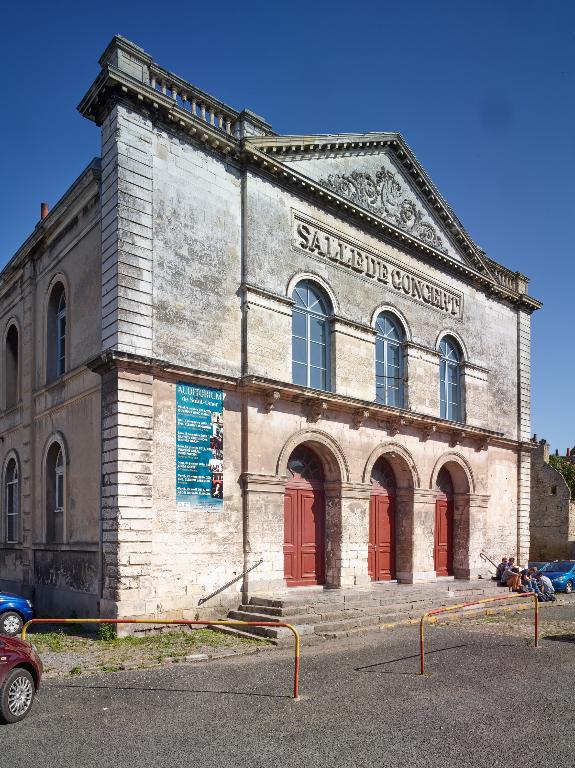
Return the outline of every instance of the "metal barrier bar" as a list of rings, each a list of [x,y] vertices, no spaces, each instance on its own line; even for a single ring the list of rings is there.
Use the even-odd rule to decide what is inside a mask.
[[[476,601],[450,606],[444,607],[426,612],[421,616],[420,625],[420,675],[425,675],[425,658],[424,635],[424,625],[427,618],[443,613],[458,610],[469,607],[495,602],[517,598],[533,598],[534,602],[534,632],[535,648],[539,647],[538,636],[538,601],[536,593],[517,593],[494,597],[486,598]]]
[[[33,624],[75,624],[80,623],[103,624],[137,624],[162,625],[189,626],[193,625],[210,626],[251,626],[274,627],[285,627],[293,633],[295,639],[294,658],[293,699],[299,699],[300,638],[299,632],[293,625],[286,623],[267,621],[215,620],[210,621],[190,620],[164,620],[142,619],[115,619],[73,618],[68,619],[56,618],[31,619],[22,627],[21,639],[26,641],[28,628]]]

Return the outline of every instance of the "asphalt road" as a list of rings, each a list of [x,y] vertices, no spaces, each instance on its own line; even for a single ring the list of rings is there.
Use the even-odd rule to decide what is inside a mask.
[[[226,768],[230,766],[406,766],[410,768],[453,767],[567,768],[575,763],[572,717],[575,682],[575,634],[560,640],[543,639],[540,650],[529,647],[524,638],[466,631],[464,625],[429,628],[428,678],[418,676],[417,627],[401,628],[323,647],[303,648],[301,701],[290,700],[292,657],[282,650],[215,662],[172,666],[160,670],[119,673],[46,682],[29,717],[20,724],[0,727],[0,768],[76,768],[108,766],[194,766]],[[570,618],[575,612],[570,605],[563,618]]]

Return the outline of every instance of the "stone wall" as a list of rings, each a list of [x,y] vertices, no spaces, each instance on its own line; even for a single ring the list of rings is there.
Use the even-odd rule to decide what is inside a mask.
[[[86,368],[85,361],[100,350],[100,328],[93,320],[100,314],[100,247],[99,162],[90,165],[41,223],[2,273],[2,291],[0,301],[0,327],[3,333],[14,322],[19,330],[18,403],[12,410],[4,407],[0,413],[1,465],[4,470],[8,457],[16,456],[19,467],[20,541],[12,544],[5,541],[5,523],[3,515],[0,530],[0,586],[32,597],[39,613],[65,615],[96,612],[99,594],[100,378]],[[46,497],[45,454],[54,438],[65,448],[65,486],[63,540],[53,543],[46,542]],[[66,293],[66,372],[47,384],[47,308],[50,291],[57,280],[64,285]],[[4,511],[4,490],[2,481],[1,498]]]
[[[531,473],[530,560],[568,559],[575,556],[575,505],[570,499],[570,491],[561,473],[549,464],[549,445],[544,440],[537,444],[532,453]]]

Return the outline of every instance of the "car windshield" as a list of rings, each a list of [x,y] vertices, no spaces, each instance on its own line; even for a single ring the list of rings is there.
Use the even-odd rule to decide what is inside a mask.
[[[565,573],[569,571],[573,568],[574,563],[567,561],[562,562],[555,562],[549,563],[541,570],[549,572],[556,572]]]

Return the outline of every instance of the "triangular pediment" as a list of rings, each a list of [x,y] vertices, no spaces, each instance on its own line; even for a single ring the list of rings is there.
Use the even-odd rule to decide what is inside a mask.
[[[479,248],[473,243],[451,210],[440,195],[399,134],[351,134],[327,136],[282,136],[250,138],[249,142],[284,165],[304,175],[340,197],[382,219],[397,229],[447,257],[490,277],[490,271]]]

